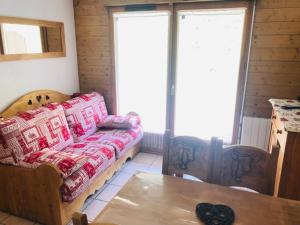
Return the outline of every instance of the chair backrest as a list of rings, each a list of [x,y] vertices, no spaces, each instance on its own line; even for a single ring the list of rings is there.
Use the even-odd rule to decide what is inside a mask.
[[[163,169],[163,174],[181,177],[185,174],[193,176],[201,180],[206,182],[210,182],[211,180],[213,165],[213,155],[214,157],[213,149],[217,148],[213,146],[216,144],[216,138],[214,138],[210,141],[205,141],[197,138],[184,136],[171,137],[171,133],[168,129],[164,136],[164,146]]]
[[[214,166],[212,178],[213,183],[226,186],[237,186],[242,187],[249,188],[263,194],[273,195],[274,189],[277,164],[279,152],[279,148],[274,146],[271,153],[258,148],[254,147],[239,145],[234,145],[227,147],[219,147],[213,151],[215,152],[214,160]]]

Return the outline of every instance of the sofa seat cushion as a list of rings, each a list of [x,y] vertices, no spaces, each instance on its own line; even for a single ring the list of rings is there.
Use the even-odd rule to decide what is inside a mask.
[[[65,152],[61,151],[51,150],[47,148],[46,149],[26,155],[24,159],[20,162],[20,166],[27,168],[36,168],[42,164],[46,164],[44,163],[50,164],[55,166],[60,170],[63,177],[66,178],[75,172],[79,169],[88,161],[88,157],[78,154]]]
[[[102,129],[97,132],[84,140],[87,142],[96,143],[100,143],[112,146],[115,149],[116,153],[116,157],[117,159],[123,156],[126,152],[128,150],[131,148],[141,140],[143,136],[143,131],[142,126],[139,125],[135,127],[130,129]]]
[[[87,189],[89,185],[93,182],[94,179],[110,166],[115,160],[115,152],[113,146],[96,143],[81,142],[72,145],[66,148],[64,152],[79,154],[86,156],[88,160],[81,168],[64,180],[64,183],[62,188],[62,192],[63,200],[69,202],[74,199]]]
[[[73,136],[75,143],[83,140],[87,137],[95,133],[97,129],[97,125],[100,125],[108,115],[103,96],[96,92],[93,92],[89,94],[85,94],[62,103],[64,108],[67,120]]]
[[[52,150],[61,150],[73,143],[73,139],[69,130],[63,107],[58,104],[50,104],[45,107],[42,107],[35,110],[30,110],[20,114],[0,123],[0,131],[5,143],[6,148],[2,148],[2,151],[10,151],[6,155],[10,155],[13,160],[13,164],[17,165],[23,159],[26,154],[39,151],[45,148],[48,148]]]
[[[140,117],[135,115],[128,115],[124,116],[116,115],[110,115],[106,117],[104,121],[101,125],[101,127],[109,128],[126,129],[130,129],[135,127],[139,125],[140,123]]]
[[[65,149],[62,151],[69,153],[73,153],[83,155],[89,158],[88,159],[87,163],[83,166],[86,168],[89,175],[91,177],[95,174],[100,170],[105,169],[111,165],[115,160],[115,152],[113,147],[112,146],[99,143],[87,142],[80,142],[69,146]]]

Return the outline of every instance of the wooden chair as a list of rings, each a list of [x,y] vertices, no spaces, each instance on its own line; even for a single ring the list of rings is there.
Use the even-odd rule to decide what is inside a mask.
[[[72,219],[73,225],[115,225],[117,224],[107,223],[88,223],[87,215],[85,214],[77,213],[77,212],[73,214]]]
[[[214,155],[213,150],[216,149],[217,139],[213,137],[211,141],[205,141],[197,138],[184,136],[175,137],[171,137],[171,133],[168,129],[164,136],[164,145],[163,168],[163,174],[181,177],[185,174],[190,175],[199,179],[205,182],[210,182],[211,180],[213,165],[213,157]]]
[[[273,147],[271,154],[261,149],[254,147],[240,145],[236,145],[227,147],[219,147],[223,145],[218,145],[217,144],[218,148],[214,150],[214,166],[212,178],[212,182],[220,185],[229,186],[248,188],[263,194],[273,195],[274,191],[275,180],[279,151],[279,147]]]

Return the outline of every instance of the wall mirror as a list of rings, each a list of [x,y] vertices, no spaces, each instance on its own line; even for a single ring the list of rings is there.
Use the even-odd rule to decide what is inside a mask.
[[[62,57],[66,56],[65,39],[64,28],[64,24],[60,22],[47,21],[41,20],[29,19],[12,17],[0,16],[0,61],[24,60],[29,59],[45,58],[58,57]]]

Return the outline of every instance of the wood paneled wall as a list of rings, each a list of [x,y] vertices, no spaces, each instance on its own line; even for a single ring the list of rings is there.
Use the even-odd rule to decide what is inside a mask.
[[[271,107],[267,100],[272,97],[281,98],[295,98],[300,95],[300,0],[258,0],[255,18],[251,54],[250,69],[246,94],[244,114],[248,116],[263,117],[271,117]]]
[[[281,98],[295,98],[300,95],[300,0],[257,0],[257,8],[255,17],[251,61],[246,94],[244,114],[248,116],[263,117],[270,117],[271,113],[271,107],[267,100],[272,97]],[[101,92],[106,96],[106,100],[111,111],[114,93],[113,86],[111,63],[111,56],[108,13],[101,0],[74,0],[78,56],[80,80],[80,87],[83,92],[93,90]]]
[[[74,0],[75,23],[76,27],[77,48],[79,72],[80,88],[82,92],[85,92],[93,90],[97,91],[103,94],[104,96],[110,112],[112,112],[113,92],[113,88],[111,62],[111,58],[108,11],[103,5],[102,0]]]

